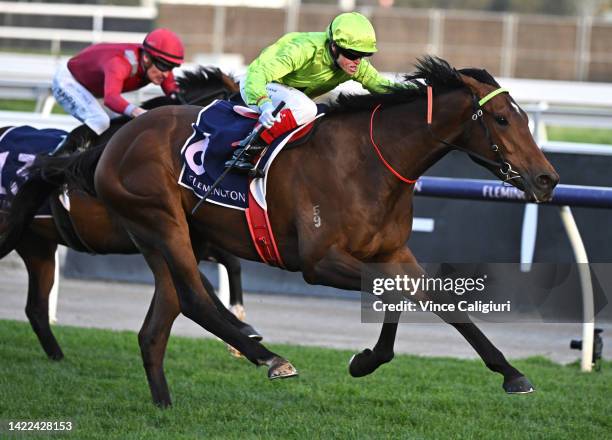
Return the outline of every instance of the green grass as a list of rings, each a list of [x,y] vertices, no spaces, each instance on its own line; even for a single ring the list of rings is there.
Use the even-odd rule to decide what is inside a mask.
[[[612,144],[612,130],[606,129],[560,127],[552,126],[547,128],[547,132],[549,140],[584,143],[607,144]]]
[[[507,396],[501,388],[501,377],[488,371],[480,361],[400,356],[368,378],[352,379],[347,372],[348,351],[281,345],[272,348],[291,360],[301,372],[299,378],[271,382],[266,377],[266,370],[230,357],[219,341],[171,337],[164,365],[174,401],[172,409],[160,410],[152,405],[134,333],[60,327],[53,328],[67,357],[61,362],[48,361],[27,323],[0,320],[0,420],[72,420],[76,429],[65,438],[115,438],[120,439],[143,438],[415,438],[447,439],[454,438],[556,438],[605,438],[612,430],[611,402],[612,382],[611,363],[605,363],[600,374],[582,374],[576,365],[560,366],[540,357],[518,361],[514,364],[529,376],[539,390],[532,395]]]
[[[34,112],[35,110],[36,102],[32,100],[20,99],[0,99],[0,111],[15,111]],[[66,114],[62,107],[56,104],[55,103],[52,113],[57,114]]]

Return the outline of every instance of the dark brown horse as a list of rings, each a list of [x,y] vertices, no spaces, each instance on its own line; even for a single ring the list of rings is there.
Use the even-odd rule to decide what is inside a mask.
[[[361,272],[367,263],[380,263],[388,275],[403,274],[406,266],[414,268],[406,274],[417,278],[424,273],[406,243],[411,235],[413,186],[397,176],[415,179],[453,148],[464,150],[499,177],[524,190],[534,201],[548,201],[559,177],[534,142],[528,127],[528,117],[507,93],[490,95],[500,87],[486,71],[474,69],[456,71],[441,59],[425,58],[419,64],[415,77],[423,78],[433,89],[433,124],[427,125],[428,102],[426,88],[390,90],[385,94],[341,98],[338,105],[321,121],[314,135],[298,148],[281,153],[269,171],[267,201],[270,218],[281,256],[288,270],[301,272],[308,283],[361,291]],[[161,405],[170,404],[170,396],[163,370],[163,357],[172,322],[180,312],[239,349],[253,364],[270,366],[269,377],[294,376],[296,372],[288,362],[242,334],[222,317],[202,284],[193,249],[199,240],[207,240],[243,258],[258,260],[243,213],[212,204],[204,204],[194,215],[190,214],[197,201],[191,192],[176,185],[181,168],[179,152],[200,109],[185,106],[156,109],[118,131],[102,154],[95,172],[95,188],[100,198],[115,215],[143,253],[155,277],[156,294],[140,334],[141,351],[154,402]],[[473,324],[467,315],[460,318],[441,311],[438,315],[456,328],[476,350],[489,369],[504,375],[503,389],[511,393],[532,392],[532,385]],[[377,345],[353,357],[349,370],[354,377],[368,374],[392,358],[399,313],[387,316]],[[57,163],[40,170],[57,184],[74,178],[74,169],[67,160],[64,167]],[[437,301],[426,292],[417,292],[413,299]],[[318,211],[318,220],[313,219],[314,206]],[[383,163],[382,158],[394,169],[393,173]],[[380,155],[373,149],[374,142],[380,149]],[[478,101],[485,97],[489,99],[480,106]],[[27,213],[27,203],[19,206]]]
[[[63,208],[55,192],[49,198],[53,214],[52,218],[39,217],[34,219],[14,247],[24,262],[29,276],[26,314],[44,350],[51,359],[58,360],[63,358],[63,353],[49,326],[48,307],[49,294],[54,281],[55,267],[55,253],[58,243],[79,251],[100,254],[133,254],[139,252],[126,232],[99,200],[79,189],[68,189],[70,200],[70,212]],[[187,72],[177,79],[184,101],[199,105],[206,105],[215,99],[227,97],[239,89],[233,79],[217,69],[200,68],[193,72]],[[199,260],[216,261],[228,268],[231,310],[243,320],[244,314],[239,260],[224,250],[202,240],[201,247],[195,250]],[[116,131],[128,122],[128,118],[118,118],[113,120],[109,129],[93,142],[92,148],[101,150]],[[165,105],[180,104],[177,100],[166,97],[157,97],[142,104],[143,108],[150,109]],[[240,324],[242,331],[254,337],[259,337],[256,331],[246,323]],[[13,248],[4,248],[2,257]],[[0,128],[0,136],[9,127]],[[0,219],[5,215],[0,211]],[[212,285],[207,287],[212,291]]]

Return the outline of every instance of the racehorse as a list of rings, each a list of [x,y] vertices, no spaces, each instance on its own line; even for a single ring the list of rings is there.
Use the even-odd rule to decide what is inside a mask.
[[[388,93],[343,97],[321,121],[312,137],[297,148],[280,153],[268,172],[266,197],[270,222],[286,270],[301,271],[306,282],[357,291],[361,291],[361,271],[370,263],[378,263],[389,276],[405,274],[415,279],[425,275],[407,244],[412,228],[414,183],[418,177],[453,148],[464,151],[499,178],[523,190],[533,202],[548,202],[559,177],[537,146],[529,130],[527,115],[487,71],[476,69],[455,70],[443,59],[426,57],[418,61],[416,73],[406,80],[424,79],[415,88],[390,88]],[[154,403],[163,406],[172,403],[163,369],[163,358],[171,324],[180,312],[240,350],[252,363],[269,365],[269,378],[296,375],[291,363],[244,336],[218,313],[200,278],[193,249],[202,238],[243,258],[260,261],[249,235],[247,223],[241,212],[206,203],[192,215],[197,197],[176,183],[181,169],[180,151],[201,108],[185,106],[155,109],[117,131],[100,157],[94,176],[95,191],[143,253],[155,277],[155,296],[140,334],[141,352]],[[528,393],[534,389],[528,379],[508,362],[465,313],[437,311],[437,315],[457,329],[480,355],[488,368],[503,375],[503,387],[507,393]],[[392,359],[399,313],[387,312],[377,345],[352,357],[349,370],[353,376],[364,376]],[[57,185],[67,181],[78,184],[79,178],[74,159],[66,158],[63,163],[42,164],[38,174]],[[425,291],[418,291],[408,300],[439,300]],[[26,198],[20,200],[19,211],[31,211]],[[80,185],[86,185],[91,179],[86,169]],[[315,207],[319,218],[312,218]]]
[[[101,254],[133,254],[139,252],[130,239],[126,231],[118,224],[100,201],[83,191],[69,188],[70,210],[66,211],[62,206],[56,193],[49,197],[53,217],[38,217],[33,220],[14,248],[25,263],[29,278],[26,314],[46,354],[53,360],[63,359],[63,353],[49,326],[48,309],[48,297],[54,281],[55,267],[55,252],[59,243],[79,251]],[[238,91],[238,87],[232,78],[217,69],[209,68],[200,68],[193,72],[187,71],[177,79],[181,92],[181,101],[204,106],[218,98],[227,99],[229,95]],[[197,250],[199,259],[216,261],[228,268],[231,310],[240,318],[244,319],[240,266],[239,260],[228,252],[202,241],[202,247]],[[93,142],[92,148],[102,149],[114,133],[130,120],[125,117],[112,119],[111,127]],[[163,105],[182,104],[178,100],[162,96],[147,101],[141,105],[146,109],[152,109]],[[241,325],[242,330],[253,337],[261,338],[252,327],[245,323]],[[0,128],[0,136],[7,130],[12,127]],[[3,255],[12,249],[4,249]],[[0,211],[0,219],[5,215]]]

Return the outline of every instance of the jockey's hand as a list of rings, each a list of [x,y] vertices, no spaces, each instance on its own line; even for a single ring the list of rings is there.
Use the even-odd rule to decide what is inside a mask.
[[[274,106],[271,101],[267,101],[259,107],[261,113],[259,118],[259,122],[266,128],[271,128],[275,122],[280,122],[280,114],[275,116],[272,114],[275,110]]]
[[[137,107],[133,109],[131,115],[134,119],[135,118],[147,112],[148,111],[140,107]]]

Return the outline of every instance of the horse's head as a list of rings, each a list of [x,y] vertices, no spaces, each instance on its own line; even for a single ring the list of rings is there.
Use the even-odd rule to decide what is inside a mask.
[[[486,167],[502,180],[511,184],[522,190],[532,201],[541,202],[550,200],[554,188],[559,181],[559,177],[553,167],[545,157],[536,143],[529,129],[527,115],[513,99],[485,70],[464,69],[458,72],[459,78],[465,85],[470,94],[472,119],[470,127],[465,130],[468,138],[462,143],[474,161]]]

